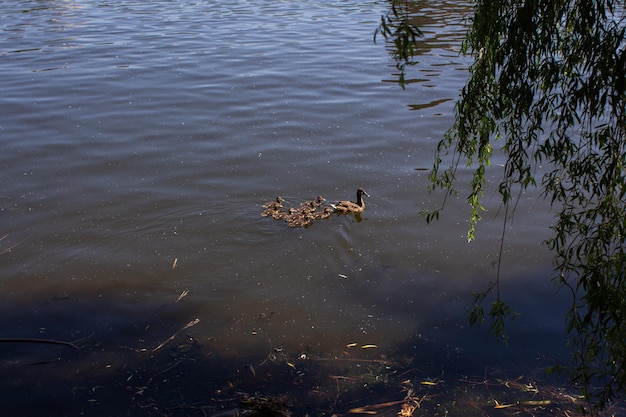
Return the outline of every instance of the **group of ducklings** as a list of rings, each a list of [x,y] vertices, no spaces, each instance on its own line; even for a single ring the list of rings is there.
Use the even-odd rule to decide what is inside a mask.
[[[365,207],[365,203],[362,199],[363,195],[370,197],[362,188],[357,189],[357,202],[347,201],[341,201],[334,204],[324,205],[325,200],[322,196],[318,196],[315,200],[309,200],[301,203],[299,208],[291,208],[284,210],[283,204],[285,201],[280,195],[276,200],[263,204],[262,216],[274,218],[276,220],[285,220],[290,227],[307,227],[315,220],[327,218],[334,212],[345,213],[359,213],[363,211]]]
[[[315,220],[321,219],[329,217],[333,210],[330,206],[323,206],[324,198],[319,196],[314,200],[305,201],[297,208],[290,208],[283,211],[283,204],[285,200],[280,196],[274,201],[263,204],[263,209],[262,216],[268,216],[278,220],[285,220],[290,227],[304,227],[308,226]]]

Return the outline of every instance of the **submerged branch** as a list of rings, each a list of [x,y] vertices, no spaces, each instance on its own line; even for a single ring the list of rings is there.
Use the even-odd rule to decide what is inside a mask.
[[[74,349],[79,350],[82,348],[71,342],[49,339],[24,338],[0,338],[0,343],[25,343],[48,344],[52,344],[68,346]]]

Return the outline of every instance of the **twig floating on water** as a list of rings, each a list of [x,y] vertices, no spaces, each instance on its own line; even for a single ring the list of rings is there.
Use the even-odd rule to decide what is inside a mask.
[[[200,319],[196,318],[188,323],[182,328],[171,336],[166,340],[159,345],[152,351],[153,353],[160,349],[169,342],[173,340],[177,335],[188,328],[194,326],[200,322]]]
[[[178,303],[180,301],[185,297],[188,295],[189,291],[188,289],[185,289],[179,296],[175,302],[173,303]]]

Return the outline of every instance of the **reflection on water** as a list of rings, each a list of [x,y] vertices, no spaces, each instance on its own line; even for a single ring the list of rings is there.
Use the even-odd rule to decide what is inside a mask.
[[[538,244],[545,237],[551,214],[535,195],[526,194],[506,235],[504,286],[523,313],[511,333],[511,350],[465,326],[464,313],[472,291],[480,290],[491,277],[501,234],[496,197],[489,206],[476,243],[467,245],[464,198],[451,202],[442,222],[427,227],[417,213],[441,203],[425,191],[427,173],[415,169],[430,166],[436,142],[452,122],[452,106],[465,79],[468,60],[458,56],[468,6],[462,2],[415,2],[415,20],[425,34],[416,66],[409,68],[411,82],[405,91],[393,82],[395,68],[383,46],[372,43],[372,36],[387,3],[338,1],[286,2],[93,2],[2,2],[3,36],[0,41],[1,137],[0,230],[2,337],[81,340],[86,348],[67,365],[59,346],[21,356],[19,348],[6,354],[16,365],[60,358],[60,378],[72,379],[67,372],[135,374],[125,368],[126,352],[154,347],[195,318],[201,322],[178,335],[176,341],[228,361],[258,363],[273,349],[323,358],[346,355],[347,344],[376,345],[375,352],[359,351],[367,360],[393,354],[415,356],[414,340],[427,340],[431,347],[420,352],[437,374],[449,365],[448,357],[505,364],[514,359],[533,368],[535,357],[561,354],[563,305],[553,301],[548,253]],[[362,216],[333,216],[297,230],[260,216],[261,204],[280,195],[295,205],[321,194],[329,201],[349,199],[359,186],[372,195]],[[186,289],[189,294],[177,304],[171,302]],[[16,378],[16,392],[24,388]]]

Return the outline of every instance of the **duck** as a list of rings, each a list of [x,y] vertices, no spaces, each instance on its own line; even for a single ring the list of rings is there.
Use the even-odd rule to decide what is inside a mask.
[[[262,213],[262,216],[267,217],[265,216],[270,216],[274,217],[278,214],[279,214],[283,206],[282,203],[285,201],[283,197],[277,196],[275,200],[276,201],[271,201],[262,205],[264,209]]]
[[[331,204],[331,206],[335,212],[346,213],[360,213],[364,211],[365,207],[365,203],[363,200],[363,196],[369,197],[369,194],[360,187],[357,191],[357,197],[356,202],[348,201],[340,201],[335,204]]]

